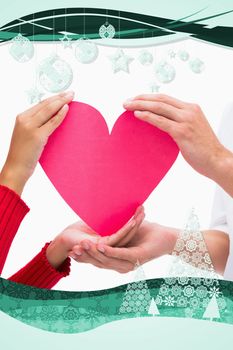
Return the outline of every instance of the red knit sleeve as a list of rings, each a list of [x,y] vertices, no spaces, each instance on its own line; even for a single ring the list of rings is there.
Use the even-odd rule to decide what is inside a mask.
[[[20,224],[25,216],[29,210],[28,206],[24,202],[17,193],[5,186],[0,185],[0,275],[3,268],[11,245],[14,238],[16,234]]]
[[[50,289],[56,284],[57,284],[60,279],[69,275],[70,271],[70,258],[66,259],[59,269],[53,268],[47,259],[46,254],[46,249],[50,243],[46,243],[46,244],[38,254],[25,266],[15,274],[8,279],[12,281],[40,288],[45,288]]]

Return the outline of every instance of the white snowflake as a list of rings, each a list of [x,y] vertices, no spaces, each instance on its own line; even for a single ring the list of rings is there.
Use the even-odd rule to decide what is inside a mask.
[[[220,292],[219,288],[218,288],[214,286],[215,287],[210,288],[209,293],[210,297],[217,296],[215,297],[219,297],[220,293]]]
[[[195,240],[188,240],[186,243],[186,247],[187,251],[192,252],[194,252],[197,248],[197,244]]]
[[[174,297],[170,296],[166,296],[165,299],[164,303],[165,303],[166,306],[174,306],[175,305],[175,301]]]

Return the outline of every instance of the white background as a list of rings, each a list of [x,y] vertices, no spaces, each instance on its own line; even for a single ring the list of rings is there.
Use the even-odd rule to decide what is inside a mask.
[[[115,53],[115,48],[99,47],[99,57],[94,63],[86,65],[79,63],[74,56],[74,51],[68,49],[64,50],[61,45],[57,45],[57,53],[70,64],[74,72],[74,79],[70,89],[74,90],[76,94],[75,99],[81,101],[89,103],[101,111],[111,129],[114,123],[123,110],[122,101],[136,94],[149,92],[149,85],[155,78],[154,69],[155,63],[165,58],[176,67],[176,79],[172,83],[162,86],[160,91],[189,102],[194,102],[200,104],[213,128],[217,132],[223,110],[228,101],[232,100],[233,63],[233,50],[227,49],[189,39],[183,42],[147,49],[153,53],[155,60],[153,65],[149,67],[142,66],[137,59],[140,49],[125,49],[125,52],[135,58],[130,67],[130,74],[122,72],[113,74],[108,55]],[[39,165],[25,188],[22,197],[31,209],[30,213],[26,216],[12,245],[3,273],[3,277],[7,278],[30,260],[41,248],[47,241],[51,240],[66,226],[78,220],[77,216],[62,199],[51,184]],[[215,186],[211,181],[194,172],[184,161],[180,155],[178,160],[162,182],[145,203],[146,219],[169,226],[182,227],[186,219],[187,214],[192,206],[196,208],[202,227],[207,228],[209,224],[213,195]],[[3,165],[7,153],[16,115],[30,106],[25,91],[34,86],[36,68],[39,62],[56,49],[50,44],[41,44],[36,44],[36,55],[29,63],[18,63],[9,54],[9,44],[0,46],[0,75],[1,79],[0,90],[0,165]],[[122,275],[112,271],[101,270],[89,265],[73,263],[71,276],[57,283],[56,289],[77,290],[90,290],[107,288],[127,282],[132,279],[132,274]],[[167,54],[169,49],[179,50],[181,48],[187,50],[191,57],[198,57],[205,62],[206,68],[202,74],[196,74],[191,71],[188,62],[184,63],[178,58],[170,59]],[[163,276],[168,273],[171,260],[167,256],[145,264],[146,278]]]

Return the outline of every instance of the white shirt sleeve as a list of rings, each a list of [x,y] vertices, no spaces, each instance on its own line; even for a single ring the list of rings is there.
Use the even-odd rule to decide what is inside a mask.
[[[213,203],[211,219],[210,228],[214,230],[219,230],[224,232],[229,235],[230,243],[230,250],[226,266],[224,273],[224,278],[228,280],[233,280],[233,220],[232,222],[233,214],[233,200],[221,187],[217,186],[216,189]],[[226,107],[224,111],[222,121],[219,132],[219,139],[222,144],[227,148],[233,152],[233,103],[229,103]]]
[[[212,209],[211,219],[210,228],[214,230],[218,230],[229,234],[229,228],[227,223],[226,206],[224,202],[225,192],[218,186],[216,186],[216,188]]]

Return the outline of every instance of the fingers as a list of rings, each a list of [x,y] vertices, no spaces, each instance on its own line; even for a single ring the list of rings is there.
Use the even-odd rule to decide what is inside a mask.
[[[66,103],[57,113],[57,114],[50,119],[49,120],[47,123],[40,127],[40,131],[41,133],[47,135],[45,136],[50,136],[60,124],[61,124],[65,117],[69,109],[69,107]]]
[[[143,206],[139,206],[136,211],[135,214],[131,220],[118,231],[114,234],[113,235],[101,238],[100,237],[100,242],[104,244],[106,244],[112,246],[118,245],[119,243],[133,231],[134,232],[137,225],[137,219],[140,214],[144,212],[144,210]]]
[[[59,113],[62,109],[65,106],[72,101],[74,94],[73,92],[70,92],[65,95],[61,97],[59,96],[55,99],[46,104],[39,110],[34,114],[33,119],[33,123],[35,127],[40,127],[44,125],[46,123],[51,120],[51,118]]]
[[[129,261],[135,266],[138,260],[141,261],[142,261],[140,251],[141,250],[136,247],[124,248],[112,247],[104,245],[98,244],[97,245],[97,250],[98,250],[104,254],[107,257],[123,260],[127,260]]]
[[[75,251],[74,250],[69,253],[69,256],[77,262],[82,263],[88,263],[99,268],[104,268],[104,265],[97,260],[96,260],[86,253],[84,252],[83,251],[81,255],[76,253],[79,253],[79,250],[78,252],[76,247],[75,249],[74,247]]]
[[[130,100],[142,100],[158,102],[162,102],[177,108],[180,109],[182,109],[186,107],[187,103],[173,97],[169,96],[165,94],[142,94],[137,96]]]
[[[177,125],[180,125],[174,121],[170,120],[165,117],[155,114],[149,111],[135,111],[134,113],[135,117],[136,117],[141,120],[147,122],[152,125],[155,126],[161,130],[168,133],[172,136],[173,136],[174,131],[178,130],[177,129]]]
[[[84,251],[81,255],[77,256],[76,256],[75,260],[79,262],[87,262],[101,268],[110,269],[114,270],[120,273],[126,273],[133,270],[134,268],[134,264],[129,261],[126,260],[114,259],[110,257],[106,257],[103,253],[97,250],[96,245],[91,242],[85,241],[84,240],[81,244]],[[75,254],[76,250],[74,247],[73,251]]]
[[[31,120],[33,116],[33,121],[37,126],[41,126],[43,123],[41,125],[39,121],[38,123],[38,118],[37,113],[43,109],[48,106],[55,101],[59,100],[63,101],[63,105],[69,103],[73,99],[74,95],[75,94],[71,91],[67,91],[69,92],[64,92],[60,94],[53,96],[50,97],[44,100],[32,107],[22,113],[21,113],[26,119],[30,119]],[[61,105],[60,109],[62,107]],[[55,111],[54,115],[56,113]]]
[[[130,242],[137,232],[145,217],[145,214],[143,210],[137,217],[136,220],[136,224],[134,228],[121,240],[114,246],[121,247],[128,246],[126,245]]]

